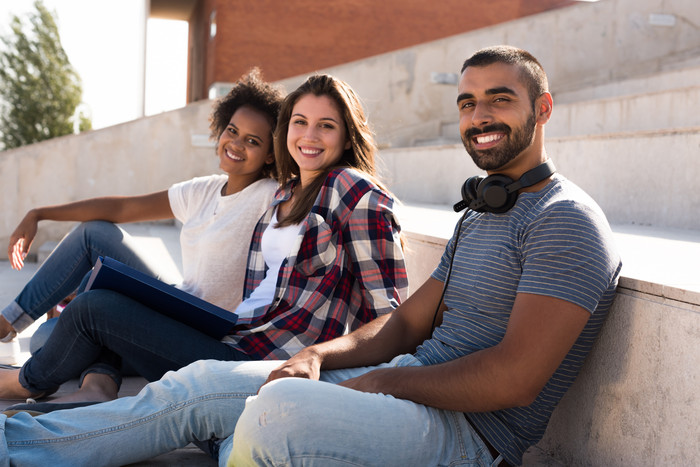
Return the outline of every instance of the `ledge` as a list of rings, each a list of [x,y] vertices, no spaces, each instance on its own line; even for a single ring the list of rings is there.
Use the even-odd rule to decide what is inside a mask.
[[[623,261],[623,267],[619,284],[620,288],[700,307],[700,274],[696,271],[700,260],[700,232],[696,231],[637,225],[613,225],[612,229]],[[428,247],[432,249],[443,248],[449,239],[460,216],[452,211],[451,207],[442,205],[414,204],[404,204],[398,210],[403,230],[410,248]],[[421,264],[422,269],[428,269],[429,258],[410,261]],[[412,282],[412,290],[416,290],[422,282]],[[432,264],[433,269],[437,263]]]

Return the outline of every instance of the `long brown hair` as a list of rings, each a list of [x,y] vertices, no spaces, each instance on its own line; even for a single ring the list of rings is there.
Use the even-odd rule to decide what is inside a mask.
[[[375,156],[377,149],[374,137],[359,98],[348,84],[330,75],[321,74],[310,76],[304,83],[286,97],[282,104],[275,133],[275,155],[279,181],[283,185],[300,175],[299,167],[287,149],[287,134],[294,105],[302,97],[309,94],[317,96],[328,96],[336,103],[344,121],[347,139],[351,142],[350,148],[344,150],[339,161],[316,177],[296,194],[297,198],[289,215],[278,226],[292,225],[302,222],[310,211],[321,188],[329,172],[338,167],[349,167],[365,173],[376,183]]]

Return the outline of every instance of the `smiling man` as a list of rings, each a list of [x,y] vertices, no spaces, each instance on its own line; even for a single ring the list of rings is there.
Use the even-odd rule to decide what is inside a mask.
[[[66,451],[76,463],[94,460],[114,464],[146,458],[198,439],[225,438],[219,449],[220,465],[334,465],[423,466],[520,464],[525,449],[541,440],[553,409],[575,379],[613,301],[621,264],[605,217],[596,203],[565,177],[555,173],[544,148],[544,128],[553,111],[543,67],[529,53],[512,47],[498,46],[478,51],[464,63],[457,95],[462,138],[468,154],[490,176],[466,181],[463,191],[467,210],[432,277],[396,310],[343,337],[302,350],[286,362],[198,362],[147,386],[137,397],[33,418],[21,414],[5,422],[5,440],[9,455],[28,464],[34,453]]]

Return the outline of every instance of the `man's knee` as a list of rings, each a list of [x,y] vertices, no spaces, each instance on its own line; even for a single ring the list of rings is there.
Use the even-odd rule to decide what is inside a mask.
[[[237,423],[234,435],[233,450],[228,466],[254,459],[267,459],[285,463],[283,458],[291,452],[287,443],[296,444],[294,440],[306,433],[310,423],[317,419],[324,410],[315,403],[314,393],[330,383],[322,383],[299,378],[284,378],[272,382],[262,387],[257,396],[248,399],[244,410]]]

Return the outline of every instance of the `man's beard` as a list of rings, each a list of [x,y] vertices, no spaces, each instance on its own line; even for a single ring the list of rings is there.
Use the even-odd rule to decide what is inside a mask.
[[[503,166],[512,160],[533,143],[535,131],[536,118],[533,112],[528,118],[526,122],[514,131],[507,124],[499,123],[487,126],[482,129],[470,128],[462,135],[462,140],[465,148],[477,166],[483,170],[495,170]],[[492,132],[503,132],[505,141],[501,141],[498,146],[490,149],[480,150],[475,149],[472,139],[479,134],[489,133]]]

